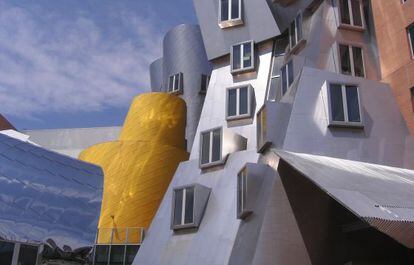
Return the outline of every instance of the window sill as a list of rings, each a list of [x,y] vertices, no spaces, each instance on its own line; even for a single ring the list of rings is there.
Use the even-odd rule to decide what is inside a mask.
[[[227,159],[227,155],[225,158],[220,160],[209,163],[203,164],[201,164],[201,161],[199,165],[200,169],[205,169],[214,167],[219,166],[221,166],[225,164]]]
[[[291,48],[290,47],[289,54],[295,54],[299,53],[302,49],[303,48],[305,47],[307,41],[305,40],[307,39],[301,39],[296,45]]]
[[[255,66],[251,66],[251,67],[239,69],[236,70],[232,69],[231,72],[232,75],[237,75],[246,73],[250,72],[254,72],[256,71]]]
[[[167,92],[168,94],[177,95],[183,94],[183,91],[182,90],[179,90],[175,91],[169,91]]]
[[[330,128],[345,128],[360,129],[364,129],[364,124],[362,123],[343,122],[337,122],[331,121],[328,126]]]
[[[198,226],[194,223],[189,223],[191,224],[178,225],[174,225],[170,228],[175,231],[178,230],[190,229],[194,228],[198,228]]]
[[[249,113],[247,114],[240,115],[234,116],[226,116],[226,119],[229,123],[230,121],[245,120],[252,119],[252,115]]]
[[[338,28],[341,29],[350,30],[360,32],[364,32],[365,30],[366,29],[362,26],[356,26],[348,24],[345,24],[341,23]]]
[[[229,28],[242,25],[244,24],[243,20],[241,18],[239,19],[233,19],[219,22],[218,24],[221,29]]]

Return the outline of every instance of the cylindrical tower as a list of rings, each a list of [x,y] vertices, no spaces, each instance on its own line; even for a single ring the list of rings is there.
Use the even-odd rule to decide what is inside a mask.
[[[160,58],[151,63],[150,68],[150,72],[151,90],[153,92],[159,92],[164,91],[163,88],[163,58]]]

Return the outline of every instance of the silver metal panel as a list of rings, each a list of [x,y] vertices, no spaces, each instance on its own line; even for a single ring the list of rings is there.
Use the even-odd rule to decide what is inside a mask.
[[[151,63],[150,68],[150,73],[151,91],[154,92],[159,92],[164,91],[163,88],[163,58],[160,58]]]
[[[95,236],[102,198],[103,172],[99,167],[67,157],[21,141],[0,134],[0,238],[13,241],[24,242],[43,242],[50,238],[54,240],[58,246],[68,245],[73,249],[79,247],[93,245]]]

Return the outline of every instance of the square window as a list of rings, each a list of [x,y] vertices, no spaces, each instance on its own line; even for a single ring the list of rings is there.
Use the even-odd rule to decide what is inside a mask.
[[[247,200],[247,168],[245,167],[238,173],[237,180],[237,215],[239,219],[243,219],[244,218],[251,212],[247,210],[246,204]]]
[[[234,74],[252,71],[255,69],[255,58],[254,43],[253,41],[249,41],[244,43],[233,45],[231,48],[231,70],[232,74]]]
[[[207,92],[208,84],[209,86],[210,76],[206,75],[205,75],[204,74],[201,76],[201,80],[200,93],[204,94]]]
[[[267,114],[266,107],[264,106],[258,111],[257,116],[257,148],[258,152],[263,152],[270,143],[268,142],[267,137]]]
[[[410,46],[411,50],[411,54],[414,59],[414,24],[413,24],[411,25],[407,28],[407,30],[409,41]]]
[[[281,68],[281,96],[283,97],[289,88],[292,84],[294,80],[293,65],[293,64],[292,60]]]
[[[328,85],[329,102],[330,110],[330,126],[334,126],[336,125],[340,126],[363,127],[359,94],[359,89],[357,85],[353,85],[335,84],[333,83]]]
[[[360,47],[349,45],[339,44],[339,48],[340,70],[342,74],[349,75],[351,75],[359,77],[365,77],[365,73],[363,56],[363,52],[361,47]]]
[[[178,189],[174,190],[174,202],[175,206],[174,209],[173,226],[182,226],[192,224],[194,223],[194,187],[185,187],[187,188]]]
[[[362,2],[359,0],[339,0],[340,16],[342,25],[345,25],[358,28],[364,28],[363,19],[363,13]]]
[[[242,16],[242,0],[218,0],[220,1],[219,8],[219,27],[222,28],[226,28],[244,24],[243,23]]]
[[[181,73],[176,73],[178,74],[171,75],[169,78],[168,89],[168,93],[173,93],[175,94],[182,93],[183,85],[183,74]]]
[[[207,131],[201,133],[200,164],[201,167],[212,166],[217,164],[221,164],[222,160],[221,147],[222,149],[222,129],[220,128]]]
[[[227,112],[226,116],[227,120],[231,120],[247,118],[251,117],[252,109],[252,96],[253,90],[251,86],[247,85],[248,86],[243,86],[231,88],[227,88],[227,94],[226,98],[227,106]]]
[[[289,46],[291,50],[301,41],[303,37],[302,28],[302,14],[298,14],[294,20],[291,23],[289,27]]]

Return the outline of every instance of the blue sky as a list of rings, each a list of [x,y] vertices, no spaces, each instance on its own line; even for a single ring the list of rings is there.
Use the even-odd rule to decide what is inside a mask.
[[[149,91],[149,78],[148,67],[151,62],[161,56],[162,38],[169,29],[181,23],[197,23],[192,0],[54,0],[1,0],[0,5],[0,111],[19,129],[64,128],[121,125],[131,101],[135,95]]]

